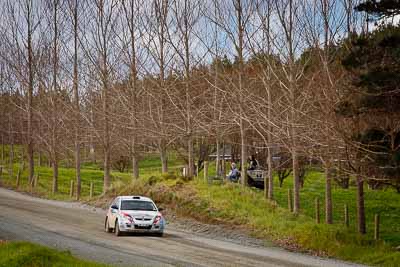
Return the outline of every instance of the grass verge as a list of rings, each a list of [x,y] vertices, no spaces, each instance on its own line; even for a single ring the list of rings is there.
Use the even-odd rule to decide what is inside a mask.
[[[39,245],[27,242],[4,242],[0,243],[0,267],[45,267],[49,266],[58,267],[70,266],[83,267],[104,267],[109,266],[79,259],[71,255],[69,251],[62,252]]]

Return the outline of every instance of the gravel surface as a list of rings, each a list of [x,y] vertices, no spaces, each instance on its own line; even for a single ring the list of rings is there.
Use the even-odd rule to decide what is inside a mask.
[[[217,225],[201,223],[192,219],[172,218],[170,225],[172,227],[186,233],[194,233],[199,236],[205,237],[217,240],[229,242],[242,245],[254,247],[273,246],[272,243],[259,239],[251,237],[243,231],[239,229],[228,228],[224,225]]]
[[[173,218],[167,226],[166,235],[162,238],[142,235],[133,235],[121,237],[105,233],[103,229],[105,210],[78,203],[64,202],[40,199],[12,191],[0,188],[0,239],[11,240],[25,240],[38,243],[63,250],[70,250],[74,255],[87,259],[122,266],[264,266],[360,266],[354,264],[297,253],[289,252],[277,247],[270,246],[262,241],[249,237],[244,233],[238,230],[228,229],[224,226],[202,224],[192,220],[180,220]]]

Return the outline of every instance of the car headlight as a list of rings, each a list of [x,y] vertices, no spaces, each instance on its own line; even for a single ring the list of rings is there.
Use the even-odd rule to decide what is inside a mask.
[[[161,215],[157,215],[154,220],[153,223],[153,224],[157,224],[160,223],[161,219],[162,219]]]
[[[123,216],[120,216],[124,219],[122,220],[129,221],[131,224],[133,221],[132,215],[131,217],[129,214],[122,212],[121,215]]]

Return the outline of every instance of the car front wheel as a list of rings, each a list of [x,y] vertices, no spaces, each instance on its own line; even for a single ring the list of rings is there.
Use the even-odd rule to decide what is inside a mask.
[[[107,218],[106,216],[105,225],[105,232],[110,233],[112,232],[112,230],[109,226],[108,216]]]
[[[115,231],[115,235],[117,236],[121,236],[122,233],[121,232],[119,228],[118,220],[116,220],[115,225],[115,229],[114,227]]]

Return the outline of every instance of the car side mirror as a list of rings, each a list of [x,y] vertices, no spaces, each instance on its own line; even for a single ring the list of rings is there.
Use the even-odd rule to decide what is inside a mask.
[[[111,209],[118,209],[118,206],[117,205],[113,205],[112,204]]]
[[[159,208],[158,211],[161,212],[165,210],[163,208]]]

